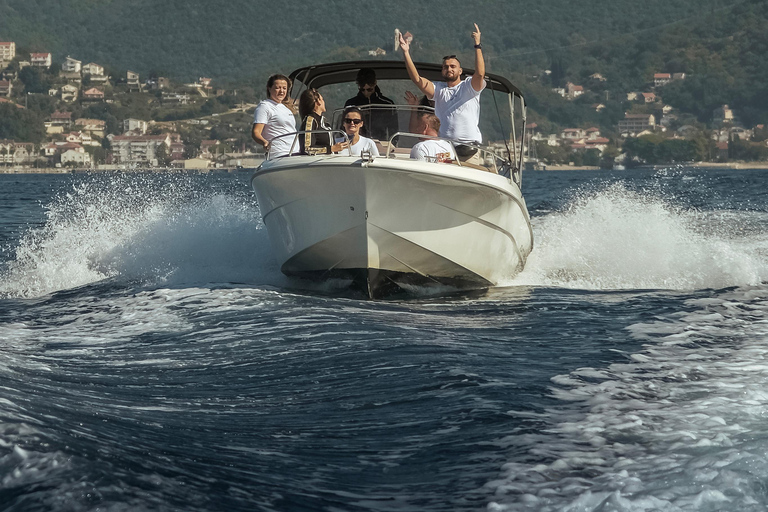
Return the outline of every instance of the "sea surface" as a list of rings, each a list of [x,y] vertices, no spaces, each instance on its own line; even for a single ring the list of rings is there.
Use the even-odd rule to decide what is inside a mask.
[[[535,231],[535,247],[523,272],[489,291],[438,296],[425,293],[398,300],[368,302],[326,286],[312,289],[283,277],[273,259],[247,172],[228,174],[114,173],[65,175],[0,175],[0,510],[5,511],[679,511],[765,511],[768,504],[768,173],[757,170],[711,170],[675,167],[654,171],[526,172],[523,184]]]

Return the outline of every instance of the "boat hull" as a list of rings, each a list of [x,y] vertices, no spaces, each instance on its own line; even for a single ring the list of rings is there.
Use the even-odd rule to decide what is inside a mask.
[[[452,165],[381,158],[367,161],[354,157],[328,156],[318,157],[296,156],[267,161],[254,174],[252,182],[276,257],[286,275],[315,279],[347,278],[372,299],[415,286],[444,285],[461,289],[490,287],[521,270],[534,244],[526,205],[517,186],[502,176]]]

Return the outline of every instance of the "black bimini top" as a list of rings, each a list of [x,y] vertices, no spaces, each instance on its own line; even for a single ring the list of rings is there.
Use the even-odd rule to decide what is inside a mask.
[[[355,82],[358,71],[362,68],[372,68],[375,72],[378,80],[410,80],[404,61],[360,60],[307,66],[300,68],[292,72],[289,76],[294,82],[298,80],[307,87],[319,88],[328,85]],[[498,75],[486,73],[486,79],[491,90],[511,94],[522,97],[522,93],[507,79]],[[417,62],[415,66],[421,76],[431,81],[443,81],[441,64]],[[472,75],[474,70],[465,68],[463,77]]]

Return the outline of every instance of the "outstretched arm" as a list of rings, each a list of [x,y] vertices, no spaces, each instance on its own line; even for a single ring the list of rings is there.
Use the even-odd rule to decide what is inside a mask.
[[[411,79],[418,88],[431,99],[434,95],[434,84],[427,79],[420,76],[410,55],[410,43],[406,42],[401,33],[399,39],[400,47],[403,52],[405,60],[406,68]]]
[[[475,29],[472,33],[475,47],[475,72],[471,80],[472,87],[476,91],[482,91],[485,74],[485,65],[480,42],[481,33],[477,24],[474,24]]]

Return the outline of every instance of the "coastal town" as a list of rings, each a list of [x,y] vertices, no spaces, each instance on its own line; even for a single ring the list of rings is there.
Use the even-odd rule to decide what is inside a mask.
[[[265,156],[249,137],[250,118],[260,95],[253,91],[219,88],[212,78],[200,77],[192,83],[178,83],[156,74],[144,77],[130,70],[118,75],[109,73],[101,63],[84,62],[69,55],[57,62],[51,52],[18,52],[14,42],[0,42],[0,111],[5,110],[9,119],[15,108],[21,122],[35,125],[11,134],[0,132],[0,172],[67,172],[73,169],[123,169],[168,168],[181,169],[248,168],[257,166]],[[740,123],[738,113],[725,104],[716,109],[706,124],[681,114],[663,101],[665,87],[686,79],[686,74],[658,72],[649,77],[647,90],[626,92],[624,117],[609,129],[586,125],[545,129],[537,122],[528,120],[524,147],[527,164],[534,168],[574,167],[623,168],[646,164],[700,162],[726,164],[739,160],[768,160],[768,131],[763,124],[747,127]],[[565,102],[579,102],[586,98],[605,98],[592,104],[588,107],[598,113],[607,108],[609,97],[604,76],[594,73],[585,84],[570,83],[551,90]],[[374,58],[386,55],[386,51],[378,48],[369,52]],[[550,71],[544,70],[540,77],[545,80]],[[489,142],[503,147],[505,141]],[[22,133],[32,134],[24,141]]]

